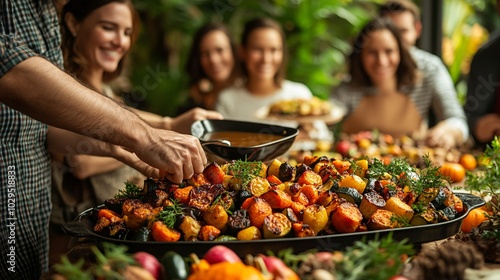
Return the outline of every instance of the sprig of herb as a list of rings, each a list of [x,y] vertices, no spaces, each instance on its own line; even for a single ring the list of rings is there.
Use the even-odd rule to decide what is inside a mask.
[[[122,272],[130,265],[135,265],[136,263],[132,257],[126,253],[127,249],[126,247],[104,242],[102,245],[103,247],[103,253],[96,246],[92,246],[91,250],[94,254],[96,258],[96,262],[91,264],[84,270],[85,263],[84,259],[79,259],[76,263],[71,263],[65,255],[61,259],[61,263],[54,265],[56,272],[67,279],[83,280],[100,279],[123,279]]]
[[[92,280],[93,278],[90,272],[83,269],[83,266],[85,262],[83,258],[78,260],[76,263],[72,263],[68,260],[67,256],[62,256],[60,263],[54,265],[54,268],[57,273],[61,275],[67,279],[82,280]]]
[[[387,166],[381,160],[374,158],[368,169],[367,174],[368,178],[375,178],[379,179],[389,173],[393,178],[393,182],[397,185],[403,187],[407,185],[411,187],[413,183],[412,182],[412,178],[409,176],[399,176],[402,174],[407,174],[411,172],[414,172],[414,168],[410,164],[405,158],[393,158]]]
[[[135,184],[129,181],[128,181],[126,182],[125,183],[125,188],[118,191],[118,193],[113,197],[116,199],[124,198],[133,199],[140,198],[142,195],[142,189],[140,188]]]
[[[420,170],[419,174],[417,179],[413,180],[413,184],[412,189],[417,195],[420,195],[425,189],[430,188],[436,188],[442,186],[446,180],[444,176],[439,172],[439,166],[433,165],[428,155],[423,156],[424,163],[426,167]]]
[[[183,208],[176,200],[172,200],[173,205],[165,206],[162,211],[158,214],[156,219],[163,222],[168,228],[173,229],[175,225],[177,218],[181,216],[183,213]]]
[[[251,162],[241,160],[237,160],[229,166],[229,172],[237,179],[241,180],[242,184],[242,188],[245,189],[253,178],[259,176],[262,169],[262,165],[263,163],[259,161]]]
[[[415,253],[411,244],[407,244],[407,240],[399,241],[392,240],[392,234],[389,235],[379,240],[378,239],[367,241],[366,240],[356,241],[352,246],[347,248],[342,259],[337,265],[338,271],[337,279],[361,280],[362,279],[385,280],[397,274],[404,264],[405,257]]]
[[[110,243],[102,243],[104,253],[101,253],[96,246],[92,246],[91,249],[94,253],[97,260],[97,264],[94,268],[94,273],[95,275],[104,279],[122,279],[122,273],[126,267],[135,263],[134,259],[130,256],[126,254],[127,247],[123,246],[118,246],[114,244]]]
[[[497,203],[500,201],[500,138],[496,136],[486,148],[484,154],[485,160],[489,162],[484,167],[484,171],[480,172],[467,172],[466,175],[465,185],[470,189],[484,194],[485,195],[489,195],[493,198],[488,203],[492,210],[492,215],[487,215],[489,222],[487,226],[481,227],[483,238],[491,240],[500,240],[500,215],[500,204]]]
[[[467,172],[466,177],[465,184],[468,188],[479,192],[484,191],[488,192],[491,194],[496,194],[500,193],[500,138],[496,137],[485,149],[484,156],[489,163],[484,166],[484,172]]]
[[[270,256],[275,256],[283,261],[286,265],[288,267],[295,271],[297,271],[298,268],[301,262],[307,260],[308,256],[317,252],[317,250],[313,249],[303,252],[299,254],[295,254],[293,253],[293,249],[294,248],[290,247],[289,248],[283,249],[277,252],[277,254],[271,251],[267,251],[267,255]]]

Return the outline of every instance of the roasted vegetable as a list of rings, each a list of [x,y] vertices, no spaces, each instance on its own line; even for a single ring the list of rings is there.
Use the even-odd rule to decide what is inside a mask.
[[[235,193],[225,192],[224,193],[217,197],[213,203],[213,205],[221,205],[226,211],[230,212],[234,211],[235,207],[234,196],[233,198],[234,194]]]
[[[221,184],[223,183],[225,174],[221,167],[216,163],[212,162],[204,169],[203,174],[208,181],[212,184]]]
[[[438,216],[436,212],[433,208],[429,207],[422,212],[415,214],[410,221],[411,226],[412,225],[421,225],[437,223],[438,221]]]
[[[269,183],[265,178],[259,177],[255,177],[250,180],[248,187],[253,196],[258,197],[267,192],[271,189],[271,187]]]
[[[349,161],[340,160],[336,160],[332,162],[338,172],[339,173],[345,176],[350,168],[351,164]]]
[[[299,163],[295,168],[296,170],[296,177],[299,178],[300,178],[305,171],[312,170],[312,168],[310,166],[303,163]]]
[[[183,216],[182,221],[179,226],[179,230],[181,230],[182,231],[184,240],[188,240],[192,237],[198,237],[201,227],[200,223],[197,220],[190,216]]]
[[[314,204],[306,207],[303,214],[303,221],[306,225],[307,223],[312,230],[317,234],[328,224],[328,215],[326,210],[324,206],[316,204]]]
[[[128,229],[136,230],[146,225],[153,216],[153,209],[151,205],[147,203],[142,203],[142,201],[137,199],[131,199],[124,201],[122,207],[123,219]]]
[[[280,160],[276,159],[274,159],[272,163],[271,163],[267,169],[267,176],[275,176],[279,178],[279,170],[282,163]]]
[[[211,225],[215,227],[221,231],[223,231],[226,229],[229,217],[227,213],[224,208],[220,205],[215,205],[213,206],[212,206],[204,212],[203,216],[203,220],[209,225]]]
[[[215,227],[211,225],[204,225],[200,230],[198,237],[200,240],[205,241],[212,241],[221,235],[221,231]]]
[[[410,221],[413,216],[414,212],[412,208],[407,204],[402,201],[397,197],[390,197],[386,202],[384,209],[388,210],[394,213],[398,216],[403,218],[407,221]]]
[[[135,241],[141,242],[145,242],[149,241],[151,232],[147,227],[142,227],[137,230],[137,232],[136,230],[132,236],[132,240]]]
[[[369,219],[376,210],[385,207],[386,203],[384,199],[378,193],[374,192],[368,192],[363,195],[363,198],[359,207],[360,211],[362,214],[364,219]]]
[[[316,203],[320,205],[327,206],[332,200],[337,199],[338,199],[338,195],[334,192],[330,190],[328,190],[319,194],[319,197],[317,202]]]
[[[359,206],[362,201],[363,197],[362,196],[356,189],[348,187],[341,187],[336,190],[336,192],[339,198],[342,198],[351,203],[352,203]]]
[[[398,225],[397,221],[395,220],[393,216],[396,215],[392,212],[387,210],[381,209],[377,209],[370,217],[367,223],[367,227],[372,230],[391,229],[397,227]]]
[[[303,160],[303,163],[311,167],[312,168],[314,168],[317,163],[324,160],[328,161],[328,158],[324,156],[317,156],[311,155],[313,156],[305,156]]]
[[[181,188],[177,188],[173,193],[174,199],[181,203],[186,204],[188,204],[190,195],[190,193],[193,188],[192,186],[186,186],[188,187]]]
[[[355,232],[360,226],[363,218],[361,213],[357,207],[353,204],[349,202],[345,202],[340,204],[332,214],[331,221],[332,225],[338,232],[343,233],[348,233]]]
[[[294,236],[299,237],[307,237],[316,236],[317,234],[309,225],[301,222],[296,222],[292,224],[292,228],[294,232]]]
[[[273,209],[280,209],[280,210],[291,206],[292,201],[290,195],[289,195],[283,191],[279,190],[270,190],[262,195],[261,198],[265,200],[271,207]]]
[[[161,221],[155,221],[152,226],[151,232],[152,236],[155,241],[166,242],[174,242],[179,240],[181,236],[181,235],[177,230],[173,229],[171,229]]]
[[[287,209],[283,209],[282,214],[283,214],[293,223],[299,222],[299,220],[297,216],[293,210],[292,208],[285,208]]]
[[[191,178],[187,180],[188,185],[192,186],[196,188],[206,185],[210,185],[211,183],[204,175],[203,173],[198,173],[200,174],[194,174]]]
[[[286,216],[281,213],[273,213],[265,217],[263,225],[263,235],[265,239],[278,238],[285,237],[289,232],[290,234],[292,224],[291,223]]]
[[[303,185],[301,189],[300,188],[300,193],[304,194],[307,197],[308,203],[304,205],[308,205],[315,204],[319,198],[319,194],[317,189],[316,186],[312,185]]]
[[[367,183],[360,177],[357,175],[353,174],[351,175],[343,175],[339,183],[339,187],[347,187],[356,189],[361,195],[364,191],[366,187]]]
[[[196,208],[202,211],[206,211],[212,203],[216,197],[223,193],[225,190],[223,186],[219,184],[215,185],[207,186],[205,185],[197,188],[193,188],[191,192],[190,191],[190,196],[188,205],[192,207]]]
[[[298,179],[297,182],[299,185],[312,185],[316,187],[317,187],[323,184],[321,183],[323,182],[321,176],[316,173],[312,170],[307,170],[302,173]]]
[[[262,234],[260,230],[256,227],[255,226],[251,226],[242,230],[237,233],[237,239],[240,240],[255,240],[262,239]]]
[[[255,226],[258,228],[262,228],[262,226],[266,217],[272,214],[272,209],[270,205],[264,200],[260,198],[252,198],[254,199],[254,203],[250,206],[248,210],[249,216],[251,223],[251,225]]]
[[[229,216],[228,223],[228,229],[229,233],[233,233],[235,234],[251,226],[251,221],[250,223],[249,215],[247,211],[243,209],[239,210],[237,210],[232,214]]]
[[[278,178],[283,182],[290,181],[294,181],[295,177],[295,168],[291,166],[288,162],[285,162],[281,164],[279,168]]]

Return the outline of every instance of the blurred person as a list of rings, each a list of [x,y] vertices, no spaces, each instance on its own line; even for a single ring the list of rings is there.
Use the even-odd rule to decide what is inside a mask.
[[[496,135],[500,135],[500,58],[498,55],[500,52],[500,37],[496,37],[483,46],[477,51],[472,60],[468,77],[468,81],[467,98],[464,107],[471,133],[478,145],[483,145],[489,143]]]
[[[51,182],[51,170],[49,149],[53,154],[81,153],[102,156],[112,156],[138,169],[147,176],[165,177],[174,182],[179,182],[203,171],[206,157],[199,142],[195,137],[166,130],[155,129],[128,109],[124,108],[111,99],[84,86],[60,69],[63,60],[60,45],[60,37],[57,13],[54,1],[12,1],[0,0],[0,8],[0,136],[0,183],[3,187],[0,196],[3,209],[0,224],[0,248],[2,259],[0,274],[2,279],[37,279],[48,269],[49,221],[51,210],[50,194]]]
[[[428,89],[435,91],[435,96],[445,96],[450,101],[452,97],[457,98],[457,93],[450,75],[446,67],[440,58],[415,46],[416,42],[421,35],[422,29],[422,24],[420,18],[420,10],[416,4],[408,0],[389,0],[379,7],[379,15],[391,20],[401,33],[401,38],[408,48],[410,53],[417,64],[418,68],[426,80],[433,86]],[[459,144],[467,140],[469,133],[467,125],[461,118],[455,118],[453,117],[430,128],[428,143],[433,146],[439,146],[450,147],[455,143],[444,143],[444,138],[441,137],[447,128],[440,128],[443,126],[452,126],[460,129],[464,139],[455,144]],[[440,114],[439,101],[433,102],[431,112],[432,122],[443,119],[443,115]]]
[[[300,98],[307,99],[312,98],[312,93],[304,84],[293,82],[285,79],[286,57],[285,35],[280,25],[274,20],[267,18],[257,18],[246,22],[241,39],[241,44],[239,52],[241,61],[242,84],[230,87],[221,92],[215,109],[226,118],[247,121],[261,121],[254,115],[258,109],[284,99],[296,99]]]
[[[260,122],[266,121],[256,116],[258,110],[282,100],[291,99],[310,99],[314,96],[306,85],[285,79],[287,62],[286,37],[279,23],[269,18],[256,18],[245,22],[239,50],[240,60],[241,83],[228,88],[221,92],[215,109],[222,114],[225,118],[243,121]],[[317,139],[330,139],[329,129],[323,121],[315,121],[311,125],[299,127],[307,134],[302,134],[301,138],[306,139],[312,136]],[[296,121],[272,121],[287,126],[299,126]]]
[[[220,91],[234,84],[236,76],[236,55],[235,46],[227,27],[221,23],[209,23],[204,25],[195,33],[192,45],[188,54],[188,59],[186,65],[186,71],[190,78],[189,85],[189,96],[186,104],[182,106],[179,111],[181,113],[195,107],[199,107],[210,110],[214,110]]]
[[[348,112],[342,123],[343,131],[350,134],[362,131],[377,129],[381,132],[395,136],[410,135],[417,133],[421,135],[427,129],[427,117],[431,107],[435,108],[440,121],[433,130],[428,131],[428,141],[437,141],[430,144],[450,148],[463,142],[465,138],[461,128],[447,121],[452,118],[465,123],[465,116],[455,96],[435,90],[436,84],[418,69],[417,65],[402,41],[399,30],[387,19],[380,18],[371,21],[365,25],[354,41],[349,59],[349,68],[350,80],[342,82],[334,91],[331,97],[332,102],[344,108]]]

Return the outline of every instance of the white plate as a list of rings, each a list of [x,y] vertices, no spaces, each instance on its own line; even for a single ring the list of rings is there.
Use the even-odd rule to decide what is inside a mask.
[[[258,119],[265,120],[293,120],[298,122],[302,124],[309,123],[313,122],[317,120],[324,121],[328,125],[334,124],[338,122],[343,118],[345,114],[345,110],[338,108],[333,107],[329,114],[320,115],[314,116],[306,116],[286,115],[282,115],[270,114],[270,106],[260,108],[255,115]]]

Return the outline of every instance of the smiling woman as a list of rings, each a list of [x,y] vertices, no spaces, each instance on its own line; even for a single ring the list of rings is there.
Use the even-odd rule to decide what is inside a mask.
[[[239,50],[241,61],[241,73],[243,84],[230,87],[221,92],[216,108],[220,112],[227,118],[245,121],[260,121],[255,114],[261,108],[267,106],[284,99],[312,99],[312,93],[305,85],[291,81],[285,80],[286,58],[285,35],[280,25],[274,20],[267,18],[257,18],[246,22],[241,40],[241,46]],[[236,104],[244,104],[244,106],[239,106]]]
[[[350,81],[345,81],[338,86],[331,95],[332,102],[345,109],[347,113],[342,125],[342,130],[349,134],[377,129],[381,132],[398,137],[405,135],[416,136],[419,140],[426,136],[428,145],[450,148],[463,143],[465,138],[460,128],[465,122],[465,115],[455,96],[448,96],[438,90],[431,73],[420,71],[403,42],[399,30],[389,21],[385,19],[375,19],[366,24],[354,41],[349,63]],[[439,123],[427,133],[427,116],[431,109],[436,113]]]
[[[139,22],[138,17],[130,1],[125,0],[119,1],[108,1],[70,1],[63,7],[61,29],[65,67],[69,71],[82,78],[94,88],[102,92],[102,82],[111,80],[119,75],[122,71],[124,62],[123,58],[137,37],[139,28]]]

